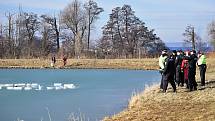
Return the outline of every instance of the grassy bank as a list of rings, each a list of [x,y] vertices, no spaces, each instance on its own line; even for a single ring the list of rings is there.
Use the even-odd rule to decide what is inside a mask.
[[[208,67],[207,71],[206,76],[207,83],[205,87],[198,87],[198,91],[188,92],[184,87],[180,87],[177,89],[177,93],[173,93],[170,85],[167,93],[161,93],[158,84],[147,88],[143,93],[133,96],[130,101],[127,109],[116,115],[112,117],[108,117],[103,120],[106,121],[214,121],[215,119],[215,62],[215,58],[209,58],[207,62],[208,62]],[[197,80],[199,80],[199,75],[197,71]]]
[[[55,68],[104,68],[123,69],[140,69],[153,70],[158,69],[158,64],[157,66],[158,60],[159,59],[78,59],[80,60],[74,59],[68,59],[66,66],[64,67],[63,64],[62,60],[57,60],[55,67]],[[0,60],[0,68],[51,68],[50,65],[51,60],[39,59],[2,59],[4,60]]]

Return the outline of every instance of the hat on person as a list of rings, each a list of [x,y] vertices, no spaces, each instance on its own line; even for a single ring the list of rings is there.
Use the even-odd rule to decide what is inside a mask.
[[[184,52],[190,54],[190,51],[188,50]]]
[[[162,52],[162,54],[167,54],[167,50],[165,48]]]
[[[196,51],[194,50],[190,51],[193,52],[195,55],[196,53]]]

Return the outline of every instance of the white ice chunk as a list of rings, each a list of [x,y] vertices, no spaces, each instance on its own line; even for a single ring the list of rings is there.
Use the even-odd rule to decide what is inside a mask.
[[[28,86],[23,88],[25,89],[23,90],[32,90],[32,87]]]
[[[7,87],[13,87],[13,84],[5,84],[2,86]]]
[[[64,84],[64,89],[74,89],[75,87],[75,85],[73,84]]]
[[[48,91],[49,90],[53,90],[55,88],[53,87],[46,87]]]
[[[6,89],[9,90],[13,90],[14,88],[15,87],[11,87],[7,86]]]
[[[58,90],[64,89],[64,87],[62,86],[56,86],[55,89]]]
[[[54,83],[54,85],[55,87],[62,86],[62,83]]]
[[[33,88],[37,88],[38,86],[38,84],[36,83],[32,83],[31,86]]]
[[[15,87],[25,87],[26,84],[24,83],[17,83],[19,84],[14,84]]]
[[[26,87],[31,87],[31,85],[32,84],[28,83],[27,82]]]
[[[13,87],[13,90],[22,90],[23,87]]]
[[[40,85],[37,86],[39,87],[35,90],[39,90],[37,91],[42,90],[42,86]]]

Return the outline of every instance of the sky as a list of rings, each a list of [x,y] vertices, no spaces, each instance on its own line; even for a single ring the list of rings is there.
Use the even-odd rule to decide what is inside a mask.
[[[108,20],[111,10],[115,7],[120,7],[126,4],[131,5],[132,9],[135,11],[135,15],[145,22],[147,27],[151,29],[155,29],[155,33],[166,43],[175,43],[182,42],[183,38],[182,34],[185,30],[186,26],[191,25],[195,27],[196,33],[200,35],[204,40],[208,40],[207,33],[207,27],[209,23],[215,20],[215,0],[95,0],[99,6],[104,8],[104,12],[100,15],[100,19],[97,21],[96,26],[93,31],[93,37],[94,39],[102,36],[102,32],[101,27],[105,25]],[[65,8],[67,4],[73,0],[0,0],[0,21],[1,23],[5,21],[5,12],[9,12],[16,13],[16,12],[21,4],[23,11],[32,12],[39,14],[46,14],[55,15]],[[81,0],[82,2],[87,1],[85,0]]]

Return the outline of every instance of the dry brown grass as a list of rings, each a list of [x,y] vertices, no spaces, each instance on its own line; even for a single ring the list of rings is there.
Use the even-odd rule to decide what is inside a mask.
[[[105,118],[104,121],[210,121],[215,120],[215,88],[214,84],[209,84],[204,90],[200,90],[192,92],[186,92],[186,89],[182,88],[178,89],[178,93],[173,93],[170,88],[168,93],[160,93],[158,89],[158,86],[154,86],[154,88],[151,88],[150,91],[147,91],[141,94],[138,98],[134,98],[134,101],[133,101],[129,104],[128,109],[110,118]]]
[[[106,117],[103,121],[215,121],[215,58],[210,58],[206,61],[208,62],[208,67],[206,77],[208,81],[205,88],[199,86],[197,91],[189,92],[184,87],[180,87],[177,89],[177,93],[173,93],[171,88],[169,88],[167,93],[161,93],[158,84],[145,89],[144,93],[138,94],[133,96],[130,101],[127,109],[116,115],[112,117]],[[197,78],[199,81],[199,75],[197,72]]]
[[[142,69],[151,70],[158,69],[158,64],[157,66],[158,60],[157,58],[152,58],[148,59],[78,59],[80,60],[74,59],[68,59],[67,64],[65,67],[63,67],[63,61],[58,59],[55,67],[57,68],[109,68],[118,69],[116,68],[125,69]],[[5,60],[0,60],[0,67],[5,67],[23,68],[50,68],[50,60],[38,59],[3,59]]]

